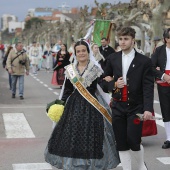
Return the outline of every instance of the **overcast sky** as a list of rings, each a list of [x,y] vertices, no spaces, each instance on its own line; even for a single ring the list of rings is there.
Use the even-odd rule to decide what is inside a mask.
[[[94,0],[57,0],[0,0],[0,17],[4,14],[10,14],[14,15],[18,17],[19,21],[23,21],[25,17],[27,14],[28,9],[32,8],[43,7],[49,7],[56,8],[64,3],[71,7],[80,7],[86,5],[90,6],[90,7],[94,6]],[[97,0],[97,2],[101,3],[106,2],[114,4],[116,2],[130,2],[130,0]]]

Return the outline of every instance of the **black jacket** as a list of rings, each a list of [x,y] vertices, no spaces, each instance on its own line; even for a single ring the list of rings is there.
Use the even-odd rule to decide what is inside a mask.
[[[153,110],[153,104],[154,84],[154,78],[152,70],[152,66],[151,59],[137,52],[135,52],[135,56],[130,65],[127,74],[127,83],[128,97],[128,101],[127,101],[130,106],[142,104],[143,106],[143,110],[152,112]],[[102,88],[106,93],[111,92],[112,92],[112,97],[118,99],[116,100],[121,100],[121,95],[122,89],[119,89],[119,92],[115,87],[115,82],[116,82],[118,78],[123,76],[122,71],[122,51],[121,51],[110,55],[107,61],[106,68],[103,77],[108,76],[114,77],[114,80],[108,83],[102,79],[101,78],[100,85]]]
[[[99,48],[100,53],[104,56],[105,59],[107,59],[107,57],[111,54],[115,52],[115,50],[110,46],[109,46],[105,48],[104,47],[104,51],[101,45]]]
[[[161,79],[161,78],[165,71],[167,61],[166,46],[167,45],[163,45],[161,46],[156,48],[155,52],[153,53],[151,57],[152,63],[153,71],[155,78],[160,79]],[[155,69],[158,67],[160,67],[160,70]]]
[[[110,54],[115,53],[115,50],[110,46],[109,46],[106,48],[104,48],[104,51],[101,45],[99,48],[100,53],[102,54],[105,59],[105,61],[102,60],[99,62],[103,70],[105,70],[107,59]]]

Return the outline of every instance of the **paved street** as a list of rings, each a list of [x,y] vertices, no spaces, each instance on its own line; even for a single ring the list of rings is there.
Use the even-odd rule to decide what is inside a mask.
[[[31,76],[25,76],[25,89],[24,100],[20,100],[18,96],[18,90],[15,99],[11,99],[11,92],[8,85],[8,76],[7,72],[3,69],[0,63],[0,170],[47,170],[54,169],[50,165],[45,163],[43,153],[52,130],[52,123],[46,115],[45,110],[46,104],[59,97],[60,90],[55,87],[51,85],[52,72],[48,73],[44,71],[39,71],[37,76],[29,75]],[[161,149],[161,147],[165,139],[164,125],[163,125],[162,121],[157,121],[158,135],[150,137],[146,137],[142,139],[145,150],[145,161],[147,165],[149,170],[170,170],[170,149],[165,150]],[[159,103],[157,95],[157,91],[155,89],[155,94],[154,107],[156,116],[160,116],[160,110]],[[134,157],[133,162],[135,168],[137,162]],[[123,169],[120,166],[114,169],[117,170]],[[133,170],[138,170],[134,168]]]

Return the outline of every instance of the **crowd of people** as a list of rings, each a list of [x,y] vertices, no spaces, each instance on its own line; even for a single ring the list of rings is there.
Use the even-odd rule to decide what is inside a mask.
[[[24,99],[23,95],[24,73],[29,74],[30,66],[32,69],[32,73],[37,76],[37,71],[43,68],[48,71],[53,69],[53,74],[51,83],[62,88],[61,100],[65,102],[64,111],[59,121],[55,126],[48,142],[45,152],[45,160],[52,165],[60,169],[67,170],[102,170],[113,169],[121,162],[123,170],[132,170],[132,153],[138,161],[138,170],[148,170],[144,160],[144,148],[142,144],[142,131],[144,121],[153,119],[154,105],[153,107],[154,93],[154,82],[156,80],[164,125],[167,138],[163,144],[162,149],[170,149],[170,29],[165,30],[163,35],[164,41],[160,46],[156,46],[152,55],[148,49],[150,47],[147,43],[144,52],[138,49],[135,39],[135,30],[130,27],[124,27],[117,32],[118,41],[113,49],[110,45],[108,41],[105,37],[101,38],[101,46],[95,43],[90,43],[83,39],[73,42],[72,46],[67,50],[67,46],[60,41],[52,47],[47,41],[42,51],[41,47],[38,43],[34,42],[27,52],[23,49],[23,45],[19,42],[13,47],[9,46],[5,54],[3,65],[7,70],[9,74],[9,84],[12,91],[12,98],[15,98],[17,78],[19,81],[19,91],[20,99]],[[135,123],[138,118],[137,113],[143,114],[142,121]]]
[[[120,49],[116,53],[108,44],[104,44],[105,38],[101,39],[101,47],[94,43],[90,47],[86,41],[80,40],[74,45],[75,62],[65,67],[65,71],[66,81],[64,87],[64,91],[61,99],[65,102],[65,108],[61,118],[54,128],[45,151],[45,157],[46,161],[57,168],[70,169],[96,169],[103,170],[116,167],[120,161],[124,170],[131,170],[132,153],[138,161],[138,170],[148,170],[147,166],[144,160],[144,148],[141,141],[143,125],[143,121],[150,120],[153,118],[154,79],[159,78],[158,89],[161,106],[162,115],[165,127],[167,138],[161,149],[166,149],[170,148],[170,131],[169,116],[170,110],[169,106],[170,96],[165,94],[169,93],[170,82],[169,67],[170,62],[167,58],[170,56],[169,52],[170,46],[170,30],[166,30],[164,34],[164,40],[165,44],[158,48],[156,50],[152,57],[145,56],[144,53],[135,47],[135,30],[130,27],[125,27],[118,32],[119,44]],[[112,131],[109,127],[109,108],[107,103],[100,100],[101,95],[104,99],[103,92],[98,88],[98,84],[105,93],[112,93],[112,99],[110,105],[112,112]],[[136,113],[143,113],[142,121],[135,123],[137,117]],[[112,134],[112,138],[116,141],[115,143],[107,139],[107,133]],[[107,110],[105,113],[99,106],[104,106]],[[93,102],[96,98],[98,103],[94,106]],[[96,137],[98,145],[93,141]],[[108,150],[112,144],[112,149]],[[100,120],[101,115],[104,118]],[[93,139],[91,134],[93,130]],[[161,59],[157,56],[161,55]]]
[[[25,69],[26,71],[26,75],[29,75],[30,71],[33,75],[37,76],[38,75],[38,71],[43,70],[45,70],[48,74],[50,70],[55,72],[51,78],[51,84],[57,86],[61,87],[63,83],[64,79],[64,67],[70,63],[69,58],[70,60],[70,54],[67,50],[67,46],[60,41],[59,41],[52,47],[50,43],[46,42],[43,48],[42,47],[39,42],[34,42],[29,46],[24,46],[22,42],[19,42],[15,44],[11,45],[5,45],[1,44],[0,46],[1,58],[3,58],[3,63],[2,61],[3,68],[7,70],[9,77],[9,88],[12,92],[12,98],[15,98],[16,94],[16,88],[18,78],[19,80],[19,96],[22,101],[24,99],[23,94],[24,96],[24,81]]]

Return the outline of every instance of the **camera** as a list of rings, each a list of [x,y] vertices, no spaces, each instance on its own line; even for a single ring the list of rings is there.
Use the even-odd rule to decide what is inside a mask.
[[[21,49],[23,50],[19,52],[22,54],[26,52],[26,50],[24,49]]]
[[[22,49],[22,50],[18,52],[18,56],[23,54],[27,51],[24,49]]]
[[[19,60],[19,64],[24,65],[25,65],[26,62],[22,60]]]

